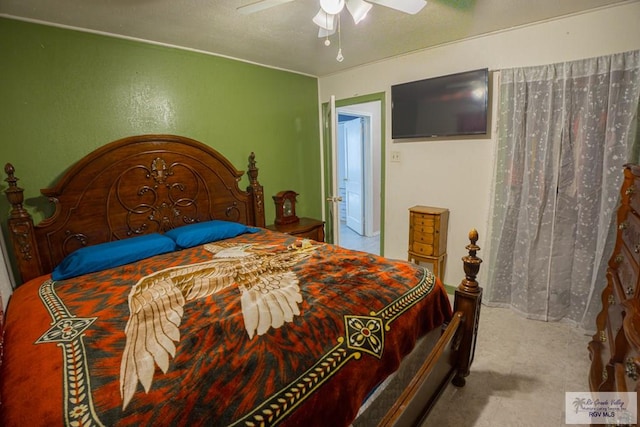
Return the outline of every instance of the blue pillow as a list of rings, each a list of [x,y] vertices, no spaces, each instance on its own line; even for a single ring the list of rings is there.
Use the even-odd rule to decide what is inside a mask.
[[[177,249],[173,240],[158,233],[154,233],[146,235],[89,246],[78,249],[70,254],[52,271],[52,280],[61,280],[85,274],[123,265],[156,255],[173,251]]]
[[[187,248],[224,239],[235,237],[242,234],[256,232],[260,230],[240,223],[220,220],[212,220],[210,221],[196,223],[172,229],[166,232],[165,235],[173,239],[180,248]]]

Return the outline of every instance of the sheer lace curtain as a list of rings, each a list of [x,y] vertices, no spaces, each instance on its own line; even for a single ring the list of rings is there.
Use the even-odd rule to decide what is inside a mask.
[[[548,321],[562,320],[569,321],[586,330],[593,330],[601,303],[600,294],[606,283],[605,274],[615,237],[614,213],[618,204],[623,164],[636,160],[638,106],[640,98],[640,51],[564,63],[524,68],[500,70],[496,167],[493,186],[493,202],[489,224],[489,242],[485,288],[485,304],[507,306],[527,317]]]

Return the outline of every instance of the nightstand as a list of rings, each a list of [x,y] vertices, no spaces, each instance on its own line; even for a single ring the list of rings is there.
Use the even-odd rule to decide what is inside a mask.
[[[325,222],[305,217],[299,219],[299,221],[294,223],[280,225],[272,224],[266,226],[266,228],[274,231],[278,231],[287,234],[301,238],[308,238],[320,242],[324,242],[324,223]]]
[[[409,229],[409,239],[408,260],[416,263],[425,262],[433,265],[433,274],[444,280],[447,252],[446,254],[448,223],[449,209],[425,206],[415,206],[409,209],[410,214]]]

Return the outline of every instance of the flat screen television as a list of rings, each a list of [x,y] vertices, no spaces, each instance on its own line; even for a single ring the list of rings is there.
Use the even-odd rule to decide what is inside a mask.
[[[392,139],[472,135],[487,134],[488,86],[488,69],[475,70],[395,85],[391,86],[392,108]]]

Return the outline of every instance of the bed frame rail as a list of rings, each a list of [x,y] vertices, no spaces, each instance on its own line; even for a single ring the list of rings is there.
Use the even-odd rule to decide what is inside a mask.
[[[469,254],[463,258],[465,277],[455,291],[454,315],[426,360],[410,383],[380,422],[378,426],[416,426],[422,423],[442,392],[450,381],[456,386],[460,387],[464,386],[474,357],[481,303],[482,289],[476,280],[482,260],[475,255],[480,248],[477,244],[478,234],[474,228],[469,234],[470,244],[466,246]]]

